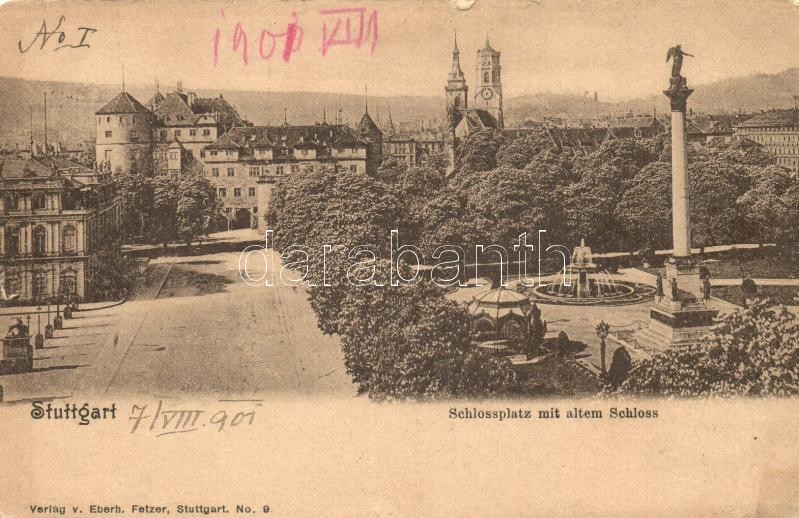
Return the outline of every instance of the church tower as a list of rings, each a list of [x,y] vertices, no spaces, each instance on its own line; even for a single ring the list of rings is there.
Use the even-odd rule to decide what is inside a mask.
[[[497,119],[497,127],[501,129],[504,125],[503,116],[502,97],[500,53],[492,48],[487,37],[484,48],[477,51],[476,74],[476,82],[473,108],[486,110]]]
[[[448,120],[452,120],[452,116],[460,109],[464,109],[468,107],[468,89],[463,72],[460,66],[459,54],[459,50],[457,46],[457,36],[456,34],[452,56],[452,65],[445,88],[446,109]]]

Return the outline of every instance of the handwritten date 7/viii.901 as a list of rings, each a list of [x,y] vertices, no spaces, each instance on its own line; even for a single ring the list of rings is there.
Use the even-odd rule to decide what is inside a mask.
[[[40,29],[33,36],[29,43],[25,47],[20,39],[18,46],[20,53],[25,53],[33,47],[39,41],[39,50],[44,50],[50,41],[55,41],[48,46],[53,52],[65,48],[89,48],[88,38],[90,34],[97,32],[96,28],[87,27],[81,26],[76,28],[74,37],[68,37],[66,31],[61,29],[65,19],[63,15],[59,19],[57,24],[52,30],[48,30],[46,20],[43,19]]]

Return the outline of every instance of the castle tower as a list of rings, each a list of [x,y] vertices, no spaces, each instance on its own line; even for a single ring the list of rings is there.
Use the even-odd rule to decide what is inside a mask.
[[[96,162],[101,166],[109,166],[112,171],[134,171],[144,174],[152,174],[152,137],[154,117],[153,113],[127,92],[123,91],[95,113],[96,119]]]
[[[502,100],[500,53],[492,48],[487,37],[484,48],[477,51],[476,74],[476,81],[473,108],[486,110],[496,118],[500,129],[504,127]]]
[[[463,72],[460,65],[459,52],[457,44],[457,37],[456,35],[452,55],[452,65],[445,88],[446,111],[448,119],[452,120],[452,115],[460,109],[468,108],[468,89]]]

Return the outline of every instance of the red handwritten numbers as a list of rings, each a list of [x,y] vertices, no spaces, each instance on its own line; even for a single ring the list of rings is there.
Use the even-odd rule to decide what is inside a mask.
[[[363,8],[348,8],[344,9],[321,10],[319,14],[323,16],[320,52],[325,57],[333,46],[350,46],[360,49],[364,44],[369,43],[369,55],[373,54],[379,38],[378,13],[375,9],[370,12]],[[277,48],[282,48],[280,55],[284,62],[289,63],[293,55],[301,51],[305,30],[300,26],[298,14],[293,12],[284,32],[274,33],[262,28],[257,39],[258,56],[263,60],[271,60]],[[213,57],[215,66],[219,63],[220,47],[223,51],[228,48],[235,54],[239,56],[244,66],[250,63],[251,45],[243,24],[237,20],[229,37],[229,48],[222,40],[222,29],[217,26],[213,36]],[[220,16],[225,19],[225,12],[220,9]]]

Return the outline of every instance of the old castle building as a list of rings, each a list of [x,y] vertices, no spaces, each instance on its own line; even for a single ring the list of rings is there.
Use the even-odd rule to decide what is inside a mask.
[[[300,126],[285,124],[278,126],[255,126],[241,117],[232,105],[221,96],[213,98],[200,98],[194,92],[184,91],[179,82],[177,89],[165,95],[158,90],[145,105],[124,90],[95,114],[97,127],[96,154],[99,168],[103,170],[140,172],[144,174],[195,174],[207,177],[216,188],[222,207],[221,217],[231,228],[261,225],[269,197],[260,191],[269,190],[276,179],[300,170],[328,168],[335,171],[374,172],[383,157],[383,133],[366,111],[356,129],[340,124],[320,124]]]
[[[203,147],[214,142],[225,132],[234,127],[249,125],[223,97],[213,98],[198,98],[194,92],[184,91],[180,82],[175,91],[163,96],[158,89],[145,106],[127,92],[122,92],[96,112],[96,158],[99,164],[113,171],[118,170],[178,174],[203,167],[197,161]]]

